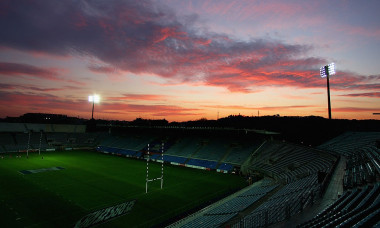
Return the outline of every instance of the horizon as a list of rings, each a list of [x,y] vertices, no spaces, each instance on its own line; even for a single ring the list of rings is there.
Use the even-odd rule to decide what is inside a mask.
[[[137,118],[148,119],[165,119],[172,123],[203,119],[213,120],[231,115],[256,116],[313,116],[328,117],[326,79],[319,76],[320,67],[335,62],[337,74],[330,77],[332,119],[380,120],[380,105],[380,66],[377,62],[380,58],[380,16],[377,11],[380,7],[380,1],[370,0],[365,4],[355,1],[323,1],[273,0],[262,2],[251,1],[203,0],[178,1],[174,0],[112,0],[107,2],[82,0],[76,3],[69,1],[4,1],[0,3],[0,44],[0,118],[19,116],[27,112],[60,113],[86,119],[91,119],[92,104],[87,97],[94,94],[100,95],[100,102],[94,105],[94,119],[129,121]]]
[[[164,118],[158,119],[160,118],[152,119],[147,119],[139,117],[129,120],[106,119],[99,118],[99,119],[94,118],[95,121],[110,121],[133,122],[137,120],[154,121],[167,121],[169,124],[177,122],[178,123],[190,122],[205,121],[217,121],[223,119],[231,118],[235,117],[252,118],[263,118],[267,117],[284,118],[319,118],[327,120],[329,120],[328,117],[318,116],[313,115],[305,116],[282,116],[277,114],[273,115],[254,116],[250,116],[238,114],[236,115],[232,114],[230,115],[224,116],[217,119],[207,119],[205,118],[193,119],[182,121],[171,121]],[[30,114],[49,115],[64,116],[68,118],[75,118],[81,120],[87,121],[91,121],[91,118],[87,118],[78,116],[73,116],[65,114],[55,113],[25,113],[19,116],[12,116],[0,117],[0,119],[4,120],[8,118],[13,118],[18,119],[16,118],[21,118],[26,115]],[[337,120],[358,121],[357,119],[331,119],[331,121]],[[377,119],[360,119],[359,122],[360,120],[367,121],[380,121]]]

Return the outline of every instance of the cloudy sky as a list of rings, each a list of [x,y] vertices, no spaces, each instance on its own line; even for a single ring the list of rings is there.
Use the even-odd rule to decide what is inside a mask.
[[[170,121],[197,120],[201,118],[214,119],[232,114],[253,115],[272,115],[276,114],[297,116],[314,115],[327,117],[327,103],[326,80],[319,77],[319,68],[331,62],[335,62],[337,74],[330,77],[332,112],[333,118],[363,119],[380,119],[374,112],[380,112],[380,7],[380,0],[305,1],[263,0],[138,0],[0,0],[0,117],[21,115],[27,112],[55,113],[90,118],[92,105],[88,101],[88,95],[95,93],[101,95],[101,102],[95,105],[95,118],[129,120],[137,118],[166,119]]]

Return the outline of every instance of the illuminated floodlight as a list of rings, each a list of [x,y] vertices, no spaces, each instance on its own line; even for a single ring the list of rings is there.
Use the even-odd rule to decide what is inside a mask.
[[[93,117],[94,109],[94,105],[95,103],[99,103],[100,99],[100,96],[96,94],[92,95],[91,94],[88,98],[89,102],[92,102],[92,119],[94,119]]]
[[[88,98],[89,102],[99,103],[100,99],[100,96],[95,94],[94,95],[90,95]]]
[[[327,79],[327,84],[328,102],[328,111],[329,119],[331,119],[331,110],[330,93],[329,76],[331,75],[335,75],[336,73],[335,68],[335,64],[333,63],[331,63],[325,66],[322,66],[320,69],[320,76]]]
[[[336,74],[335,69],[335,65],[336,64],[332,63],[325,66],[322,66],[320,69],[320,75],[323,79],[324,78],[328,76],[334,75]]]

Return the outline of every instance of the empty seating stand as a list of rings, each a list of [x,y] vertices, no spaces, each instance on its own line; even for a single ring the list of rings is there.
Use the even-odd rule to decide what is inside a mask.
[[[267,226],[284,220],[302,211],[304,207],[314,202],[318,189],[317,179],[317,175],[315,174],[309,176],[287,184],[283,187],[266,201],[249,214],[242,219],[240,223],[245,225],[242,227],[254,227]]]
[[[351,227],[357,223],[358,228],[360,224],[369,224],[373,225],[379,221],[379,217],[377,217],[377,222],[374,216],[377,212],[380,207],[380,193],[379,182],[373,186],[365,186],[364,188],[356,189],[352,191],[345,191],[343,195],[331,205],[326,208],[312,219],[304,223],[297,226],[298,228],[309,227]],[[360,226],[363,227],[371,227],[369,226]]]
[[[237,215],[238,213],[243,211],[251,205],[261,199],[278,186],[270,181],[268,180],[262,180],[256,185],[248,187],[240,193],[222,203],[207,211],[202,215],[187,223],[181,226],[182,227],[190,228],[195,227],[220,227],[221,225]]]

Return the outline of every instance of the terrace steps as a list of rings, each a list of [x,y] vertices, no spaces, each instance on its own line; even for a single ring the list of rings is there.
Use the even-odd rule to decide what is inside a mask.
[[[233,148],[230,147],[224,155],[220,158],[218,162],[218,166],[223,163],[224,160],[226,159],[233,149]]]

